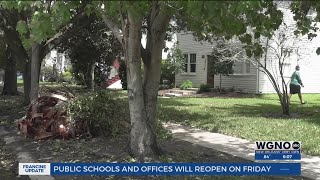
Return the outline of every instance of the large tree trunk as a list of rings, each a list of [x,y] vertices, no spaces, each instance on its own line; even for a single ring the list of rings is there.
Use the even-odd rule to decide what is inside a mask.
[[[29,60],[28,59],[26,63],[25,61],[23,76],[24,88],[24,104],[30,104],[30,98],[29,94],[30,96],[31,82],[31,61]]]
[[[89,64],[87,72],[86,83],[88,89],[93,90],[94,90],[95,83],[94,82],[94,75],[95,63],[91,63],[93,64]]]
[[[31,63],[31,83],[30,94],[30,101],[32,102],[38,98],[39,92],[39,69],[41,65],[41,62],[40,55],[42,47],[41,44],[37,43],[34,43],[32,46]]]
[[[15,58],[12,58],[12,56],[11,52],[7,46],[5,53],[6,55],[6,66],[4,80],[4,85],[2,93],[4,95],[16,95],[18,94],[17,87],[17,73],[16,62]]]
[[[153,1],[151,13],[148,17],[148,29],[147,46],[145,50],[142,46],[141,42],[142,14],[134,9],[134,6],[125,12],[121,12],[122,31],[121,32],[114,22],[107,15],[102,18],[117,38],[122,43],[127,68],[127,84],[129,105],[131,124],[130,149],[131,153],[141,161],[147,156],[153,156],[159,154],[160,150],[157,144],[155,130],[156,121],[157,93],[159,87],[161,64],[162,51],[164,44],[165,33],[172,15],[164,3],[157,1]],[[142,81],[141,56],[144,62],[144,79]]]
[[[145,108],[141,74],[141,55],[140,51],[141,35],[141,27],[142,19],[138,18],[129,11],[128,14],[128,18],[126,19],[126,23],[123,28],[124,30],[124,43],[123,43],[125,54],[125,58],[127,62],[127,69],[128,91],[129,106],[131,122],[131,128],[130,149],[131,153],[141,161],[143,161],[145,156],[154,155],[153,145],[155,144],[151,127],[147,119],[146,109]]]
[[[147,42],[145,54],[143,55],[144,67],[144,82],[143,86],[144,98],[145,107],[147,115],[147,123],[149,124],[151,131],[151,136],[152,142],[151,146],[155,154],[159,155],[161,152],[161,148],[158,147],[155,129],[157,124],[157,100],[160,81],[161,71],[162,50],[164,47],[164,42],[166,31],[169,21],[170,17],[164,17],[164,14],[156,14],[156,7],[153,8],[152,15],[155,18],[152,23],[148,23],[149,29],[147,36]],[[153,5],[159,8],[156,4]]]
[[[161,153],[161,149],[158,145],[156,136],[157,116],[157,100],[161,74],[162,49],[165,47],[165,38],[167,27],[169,26],[169,22],[171,18],[171,12],[167,11],[165,7],[161,7],[161,5],[159,1],[153,2],[151,14],[148,23],[149,31],[148,29],[146,49],[143,56],[144,68],[144,83],[143,87],[144,97],[144,101],[146,109],[148,123],[150,125],[152,132],[151,138],[153,144],[151,144],[155,154],[159,155]]]

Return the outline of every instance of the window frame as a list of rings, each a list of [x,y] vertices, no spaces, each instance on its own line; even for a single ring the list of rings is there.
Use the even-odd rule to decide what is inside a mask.
[[[250,75],[252,74],[251,67],[252,63],[248,60],[244,60],[246,61],[237,62],[239,63],[234,63],[234,66],[238,65],[239,67],[240,65],[240,68],[241,72],[237,72],[233,71],[235,72],[231,75]],[[234,68],[236,67],[232,67]]]
[[[188,67],[184,67],[187,68],[180,74],[183,75],[196,75],[197,71],[197,53],[195,52],[183,52],[182,54],[184,58],[185,58],[187,54],[187,63],[183,63],[188,65],[186,66]],[[193,55],[194,53],[195,57],[194,55],[195,59],[195,62],[193,63],[191,63],[191,55]],[[192,64],[195,65],[195,72],[191,72],[191,66]],[[186,70],[188,71],[185,71]]]
[[[292,71],[292,63],[290,62],[285,62],[283,65],[284,68],[283,75],[284,78],[291,78],[291,76],[294,71]],[[281,75],[279,72],[279,77],[281,77]]]
[[[190,69],[189,67],[189,73],[196,73],[197,63],[197,54],[195,53],[190,53],[189,56],[189,65]],[[191,55],[194,55],[195,60],[194,58],[195,62],[191,62]],[[195,65],[194,72],[192,72],[192,67],[191,69],[192,66],[190,65]]]

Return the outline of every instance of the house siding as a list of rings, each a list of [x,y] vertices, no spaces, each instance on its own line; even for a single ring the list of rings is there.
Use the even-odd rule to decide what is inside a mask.
[[[246,93],[256,93],[257,91],[257,69],[255,65],[251,64],[250,67],[250,73],[246,74],[235,74],[227,76],[221,76],[221,86],[222,88],[226,88],[230,89],[233,88],[234,90]],[[220,76],[218,75],[217,74],[214,78],[214,82],[215,87],[218,86],[220,86]],[[235,68],[237,67],[236,65]]]
[[[207,58],[206,56],[210,54],[212,51],[213,44],[206,42],[201,43],[195,40],[194,39],[193,35],[190,33],[178,33],[177,36],[178,45],[179,47],[182,51],[182,53],[195,53],[196,55],[196,72],[194,73],[180,73],[176,74],[175,78],[176,86],[180,86],[183,81],[190,80],[193,84],[194,87],[198,87],[202,84],[206,84],[207,80]]]
[[[190,80],[196,88],[203,84],[207,84],[207,55],[210,55],[212,52],[212,48],[216,45],[206,42],[199,43],[201,42],[196,41],[191,33],[177,33],[177,39],[179,46],[183,53],[196,53],[197,59],[196,74],[190,74],[180,73],[176,74],[176,86],[180,86],[183,81]],[[252,63],[250,66],[250,73],[242,75],[238,75],[222,76],[221,78],[222,88],[236,88],[234,89],[244,92],[255,93],[257,90],[256,86],[257,86],[257,71],[255,66]],[[214,78],[214,86],[220,86],[220,76],[216,75]],[[235,68],[239,68],[237,65]]]
[[[300,66],[300,74],[305,88],[301,88],[303,93],[320,93],[320,85],[319,87],[320,79],[317,77],[320,77],[320,56],[316,55],[316,50],[320,45],[320,35],[318,32],[318,36],[313,39],[312,41],[308,40],[307,35],[299,37],[299,42],[295,43],[295,47],[299,47],[299,53],[300,59],[298,62],[297,59],[298,59],[296,55],[291,56],[289,61],[290,65],[288,72],[290,72],[289,76],[284,77],[288,84],[290,80],[290,76],[295,70],[295,66],[298,65]],[[259,76],[260,76],[258,85],[260,93],[276,93],[268,77],[264,73],[260,72]],[[284,22],[289,26],[289,30],[286,35],[292,34],[295,29],[295,22],[293,18],[293,15],[288,8],[284,8],[279,9],[284,13]],[[278,67],[276,60],[271,61],[271,57],[268,55],[267,58],[268,66],[267,66],[270,71]],[[281,78],[279,75],[275,75],[275,78],[278,78],[279,85],[281,85]],[[273,53],[271,51],[267,54]]]
[[[296,64],[299,64],[301,68],[300,72],[302,81],[305,86],[302,90],[303,93],[320,93],[320,71],[320,56],[316,55],[316,50],[320,45],[320,34],[311,41],[306,36],[302,36],[295,45],[296,47],[300,47],[299,51],[299,63],[297,60],[298,56],[292,55],[290,58],[290,68],[287,70],[288,74],[285,78],[287,83],[289,83],[290,75],[294,72]],[[216,45],[206,42],[200,43],[194,40],[192,33],[177,33],[177,39],[179,46],[183,53],[197,53],[197,65],[195,74],[176,74],[176,85],[179,86],[184,81],[188,80],[192,81],[195,87],[207,83],[207,55],[211,54],[212,48]],[[257,69],[255,65],[251,64],[249,74],[236,74],[228,76],[222,76],[221,80],[222,88],[233,88],[242,92],[255,93],[276,93],[268,77],[262,72]],[[279,8],[284,14],[284,21],[289,27],[290,30],[285,34],[293,36],[293,32],[295,29],[295,22],[292,14],[289,8],[290,2],[279,2]],[[278,69],[277,63],[272,56],[273,51],[267,51],[267,67],[271,72],[275,72],[275,69]],[[220,86],[220,76],[216,75],[214,78],[214,86]],[[275,74],[275,80],[276,78],[281,86],[281,77]],[[240,66],[234,66],[235,70]],[[264,57],[260,59],[264,62]]]

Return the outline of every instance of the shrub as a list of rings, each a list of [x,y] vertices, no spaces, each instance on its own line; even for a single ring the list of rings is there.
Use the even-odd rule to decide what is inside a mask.
[[[50,82],[57,82],[57,78],[55,76],[51,76],[49,77],[48,77],[47,81]]]
[[[199,93],[206,92],[210,92],[211,90],[210,91],[210,86],[207,84],[201,84],[199,89]]]
[[[193,83],[189,80],[182,82],[182,85],[181,83],[180,89],[183,89],[184,90],[188,88],[192,88]]]
[[[162,60],[161,67],[161,73],[160,80],[160,84],[173,85],[175,81],[175,68],[174,64],[173,64],[167,60]]]
[[[126,99],[118,97],[120,96],[116,92],[101,90],[102,91],[90,92],[75,99],[69,106],[69,112],[73,119],[77,119],[78,118],[87,120],[88,124],[91,134],[95,136],[99,135],[110,136],[115,136],[120,134],[124,132],[128,132],[129,124],[130,126],[129,119],[128,104]]]
[[[160,84],[159,86],[159,90],[164,90],[172,88],[172,86],[167,84]]]
[[[72,80],[72,76],[71,72],[67,71],[65,72],[63,72],[62,75],[62,80],[65,82],[71,82]]]

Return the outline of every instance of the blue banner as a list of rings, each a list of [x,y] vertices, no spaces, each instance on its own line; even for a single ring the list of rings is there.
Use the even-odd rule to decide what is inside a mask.
[[[291,175],[289,176],[301,175],[301,163],[50,163],[50,175]]]
[[[288,153],[284,154],[265,153],[263,154],[255,154],[255,160],[301,160],[301,154],[292,154]]]

